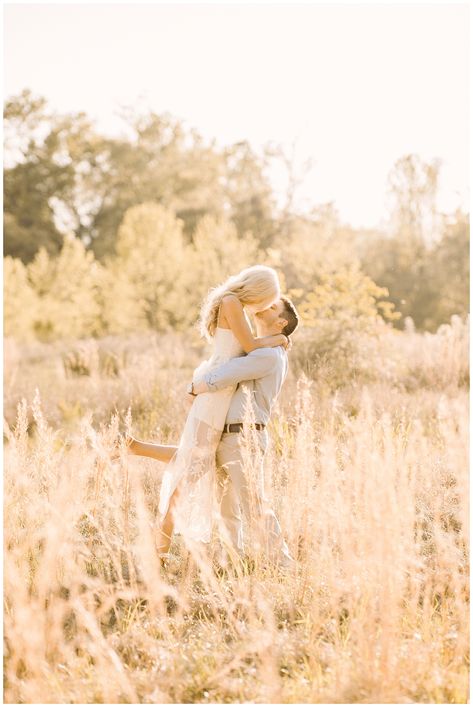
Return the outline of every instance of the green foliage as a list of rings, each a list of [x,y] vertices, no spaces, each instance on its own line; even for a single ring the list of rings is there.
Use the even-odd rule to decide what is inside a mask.
[[[182,224],[172,211],[158,204],[150,202],[129,209],[119,229],[116,256],[107,258],[104,265],[95,260],[93,252],[87,250],[81,241],[73,236],[65,237],[58,257],[51,257],[43,246],[26,268],[19,259],[8,258],[5,262],[6,277],[5,296],[8,301],[6,309],[6,332],[21,339],[37,336],[41,340],[53,340],[65,337],[85,337],[147,330],[186,329],[197,321],[200,306],[207,291],[231,274],[262,259],[257,242],[250,234],[244,241],[239,239],[235,225],[225,219],[206,216],[199,221],[190,244],[183,237]],[[20,309],[26,310],[22,326],[13,326]]]
[[[382,312],[384,319],[394,320],[400,317],[399,313],[393,312],[393,304],[380,298],[389,294],[387,289],[380,287],[361,271],[358,264],[348,266],[344,266],[335,272],[322,274],[321,280],[299,305],[299,310],[304,324],[310,327],[317,328],[325,322],[332,322],[345,331],[349,328],[354,327],[359,330],[367,330]]]
[[[458,210],[452,217],[439,213],[436,206],[436,198],[440,163],[436,160],[424,163],[417,155],[409,154],[398,160],[391,171],[388,182],[392,205],[391,233],[379,235],[366,244],[362,258],[362,267],[379,285],[388,288],[391,300],[404,317],[396,324],[400,328],[404,325],[405,317],[410,316],[418,329],[434,331],[454,314],[464,315],[468,312],[469,252],[469,217]]]
[[[359,269],[359,265],[355,263],[321,275],[319,283],[308,293],[295,289],[289,291],[297,305],[301,318],[302,330],[297,355],[299,365],[309,373],[323,361],[329,361],[332,369],[341,372],[345,381],[357,368],[362,348],[370,337],[375,338],[381,335],[387,328],[386,321],[395,321],[401,314],[393,310],[392,303],[381,298],[388,296],[388,289],[379,287]]]
[[[266,262],[277,268],[283,290],[289,291],[299,309],[311,342],[311,354],[343,350],[353,330],[368,332],[378,318],[399,327],[401,314],[414,310],[419,317],[415,324],[434,329],[456,312],[463,316],[468,310],[468,264],[469,224],[467,216],[459,214],[445,225],[444,237],[432,251],[418,244],[387,239],[372,243],[370,258],[364,257],[362,267],[346,247],[330,254],[328,245],[311,250],[303,245],[311,242],[304,224],[288,232],[285,249],[260,250],[258,241],[249,234],[241,240],[234,224],[225,218],[206,216],[199,221],[190,244],[183,236],[182,222],[171,211],[153,202],[128,209],[119,231],[118,254],[99,264],[78,238],[66,237],[59,255],[53,258],[43,246],[26,269],[19,259],[5,259],[5,333],[23,340],[35,335],[44,341],[71,336],[83,337],[147,330],[186,329],[196,322],[201,303],[209,289],[233,273],[255,262]],[[341,244],[346,234],[343,228],[336,237]],[[304,287],[296,287],[298,271]]]
[[[231,146],[224,151],[225,167],[225,192],[229,208],[227,212],[230,219],[235,223],[239,236],[244,237],[249,231],[253,234],[264,248],[271,244],[276,227],[274,216],[275,202],[270,183],[265,174],[266,162],[264,157],[258,157],[248,142],[244,140]]]
[[[420,241],[411,241],[383,236],[372,242],[365,256],[362,260],[362,268],[379,286],[387,288],[391,300],[404,317],[408,315],[412,316],[417,326],[420,324],[419,318],[415,316],[417,303],[424,292],[428,292],[428,297],[431,298],[431,288],[423,273],[423,269],[428,253],[426,246]],[[402,327],[403,323],[400,318],[397,326]]]
[[[287,289],[295,288],[310,291],[316,281],[320,280],[324,273],[331,272],[356,260],[356,251],[353,245],[353,234],[349,229],[342,227],[335,212],[328,207],[315,212],[310,218],[297,216],[287,217],[281,225],[272,247],[269,252],[274,266],[278,266],[283,270]]]
[[[127,271],[118,258],[108,259],[104,267],[98,268],[96,283],[96,298],[99,308],[98,332],[103,335],[146,330],[148,325],[145,313],[145,301],[140,299]]]
[[[4,258],[4,336],[26,341],[34,339],[33,328],[33,323],[38,304],[38,299],[28,281],[26,268],[19,259],[8,256]]]
[[[391,214],[394,231],[398,238],[412,242],[421,242],[430,246],[434,240],[439,216],[436,209],[436,200],[438,185],[440,161],[425,162],[417,154],[407,154],[396,161],[388,177],[388,191],[392,205]]]
[[[264,256],[260,251],[258,242],[250,233],[243,239],[239,238],[236,227],[232,222],[224,218],[217,218],[206,216],[199,221],[193,236],[193,248],[190,256],[192,260],[192,303],[196,314],[202,301],[209,289],[244,268],[252,265],[263,260]]]
[[[185,243],[182,232],[182,222],[177,219],[172,211],[158,204],[150,202],[129,209],[119,229],[117,241],[117,258],[120,265],[126,272],[134,288],[136,298],[144,303],[144,311],[148,325],[152,328],[162,330],[170,327],[179,328],[189,323],[189,305],[184,294],[192,277],[190,251],[190,246]]]
[[[22,258],[24,263],[29,263],[42,245],[51,255],[60,251],[62,236],[57,227],[52,202],[63,194],[70,186],[73,179],[73,172],[68,160],[59,159],[57,154],[58,140],[53,117],[48,114],[45,99],[36,98],[28,91],[24,91],[19,97],[6,102],[4,112],[6,141],[6,154],[12,164],[4,169],[4,254]]]
[[[32,287],[38,297],[38,306],[32,327],[39,338],[45,340],[70,337],[78,338],[98,333],[99,309],[96,299],[96,284],[99,265],[95,263],[93,254],[87,251],[79,240],[71,236],[64,238],[62,249],[57,258],[50,258],[45,249],[41,249],[28,268],[28,277]]]
[[[441,215],[436,208],[439,161],[425,162],[413,153],[396,160],[387,182],[392,206],[389,232],[356,230],[341,223],[333,203],[315,205],[306,216],[294,212],[294,196],[298,181],[289,158],[284,158],[289,177],[285,206],[278,209],[267,175],[268,159],[280,152],[267,146],[259,156],[246,140],[218,149],[214,142],[207,144],[196,130],[187,130],[176,117],[133,108],[122,111],[128,130],[125,137],[109,138],[99,134],[85,113],[62,115],[50,110],[45,99],[26,90],[5,102],[4,254],[27,264],[27,284],[19,264],[7,264],[10,285],[20,302],[22,291],[28,311],[32,311],[30,285],[40,304],[33,323],[26,314],[17,328],[18,337],[31,336],[34,331],[43,339],[72,335],[85,336],[118,333],[151,327],[161,331],[168,328],[184,329],[194,323],[207,290],[247,265],[262,261],[278,269],[283,289],[312,293],[304,305],[306,313],[318,308],[313,288],[328,282],[333,273],[354,265],[380,287],[388,290],[393,307],[403,315],[395,320],[387,307],[378,308],[383,319],[401,330],[408,315],[418,329],[434,331],[454,314],[463,315],[469,310],[469,220],[467,214]],[[338,305],[335,290],[333,306],[359,322],[349,297]],[[65,251],[62,239],[74,237]]]
[[[410,316],[418,329],[434,331],[443,323],[448,322],[453,313],[463,316],[469,311],[469,216],[458,211],[454,217],[444,217],[441,232],[441,237],[433,247],[428,247],[420,240],[381,237],[372,242],[362,258],[362,269],[379,284],[389,290],[390,299],[403,316],[397,323],[398,328],[403,327],[406,316]]]
[[[42,244],[50,254],[60,251],[62,232],[71,231],[91,249],[100,261],[114,254],[118,229],[128,209],[146,202],[156,202],[173,211],[182,222],[185,239],[189,241],[200,219],[205,215],[230,217],[241,237],[251,231],[263,246],[268,245],[274,232],[274,199],[269,181],[265,173],[266,159],[257,155],[246,141],[220,149],[213,143],[207,144],[195,129],[186,130],[181,121],[167,114],[158,115],[152,111],[125,109],[122,116],[127,125],[127,137],[111,138],[101,136],[84,113],[60,115],[49,110],[45,99],[25,91],[5,104],[5,122],[7,165],[4,173],[5,187],[5,234],[6,252],[29,263]]]
[[[44,247],[51,253],[57,253],[60,247],[61,235],[54,224],[54,215],[48,201],[57,193],[47,164],[43,162],[22,164],[4,172],[4,253],[13,257],[19,257],[26,263],[31,261],[39,247]]]
[[[151,111],[140,112],[134,109],[127,109],[124,114],[132,139],[119,147],[126,156],[124,161],[119,152],[111,155],[116,174],[122,174],[122,165],[126,165],[127,171],[117,185],[121,194],[127,194],[127,183],[131,188],[126,208],[150,201],[159,203],[173,211],[182,222],[184,234],[188,241],[198,221],[204,214],[222,215],[225,205],[225,196],[222,183],[226,168],[224,155],[212,145],[206,145],[202,137],[195,129],[185,130],[181,122],[168,114],[158,115]],[[118,225],[124,217],[124,211],[117,211]],[[111,237],[116,238],[116,227]]]
[[[450,320],[453,314],[464,316],[469,313],[469,291],[470,275],[469,271],[470,239],[469,215],[458,211],[453,219],[445,219],[443,237],[434,250],[432,256],[432,265],[426,276],[437,296],[430,300],[430,310],[422,323],[424,327],[430,330],[434,330],[441,324]]]

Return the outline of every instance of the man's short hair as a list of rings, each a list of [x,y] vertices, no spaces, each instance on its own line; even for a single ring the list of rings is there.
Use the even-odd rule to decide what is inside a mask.
[[[295,307],[291,300],[287,296],[282,296],[281,299],[284,305],[283,309],[280,316],[288,322],[286,326],[283,328],[282,333],[289,337],[297,327],[299,323],[299,316]]]

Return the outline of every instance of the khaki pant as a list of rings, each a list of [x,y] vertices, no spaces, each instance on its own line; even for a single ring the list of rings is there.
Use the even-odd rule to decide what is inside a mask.
[[[253,494],[245,474],[243,458],[239,443],[240,433],[223,433],[216,452],[217,474],[217,501],[220,505],[220,514],[231,545],[241,555],[244,549],[242,513],[248,521],[255,519],[262,535],[262,541],[269,556],[273,559],[279,559],[283,556],[292,560],[286,543],[283,538],[280,525],[274,511],[268,507],[264,492],[264,473],[262,461],[256,471],[255,488]],[[263,458],[268,444],[268,436],[265,430],[257,431],[261,452]]]

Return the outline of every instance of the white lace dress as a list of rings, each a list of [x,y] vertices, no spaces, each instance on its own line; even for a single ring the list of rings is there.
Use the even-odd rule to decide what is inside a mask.
[[[170,499],[179,482],[178,499],[175,508],[174,532],[179,533],[192,541],[210,542],[212,529],[216,472],[215,455],[225,422],[228,409],[236,386],[231,386],[218,391],[198,395],[193,402],[187,418],[177,451],[165,468],[161,486],[159,504],[160,521],[162,521],[168,509]],[[202,375],[232,358],[243,354],[244,352],[239,342],[231,330],[217,327],[214,338],[214,350],[212,356],[196,368],[192,380],[197,381]]]

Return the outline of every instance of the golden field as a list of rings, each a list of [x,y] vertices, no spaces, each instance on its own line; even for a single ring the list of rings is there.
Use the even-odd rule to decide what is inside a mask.
[[[9,703],[465,703],[469,700],[468,447],[468,326],[455,318],[435,334],[394,331],[362,346],[351,370],[328,358],[311,367],[303,331],[294,337],[290,371],[270,426],[271,445],[265,463],[268,493],[299,568],[280,572],[256,555],[243,572],[220,569],[217,536],[203,555],[189,553],[178,537],[171,546],[176,558],[162,571],[154,549],[154,522],[162,463],[123,454],[114,464],[108,455],[123,423],[140,439],[177,443],[187,411],[183,392],[195,366],[209,353],[193,333],[123,335],[96,340],[19,344],[7,338],[4,345],[5,442],[4,455],[5,701]]]

